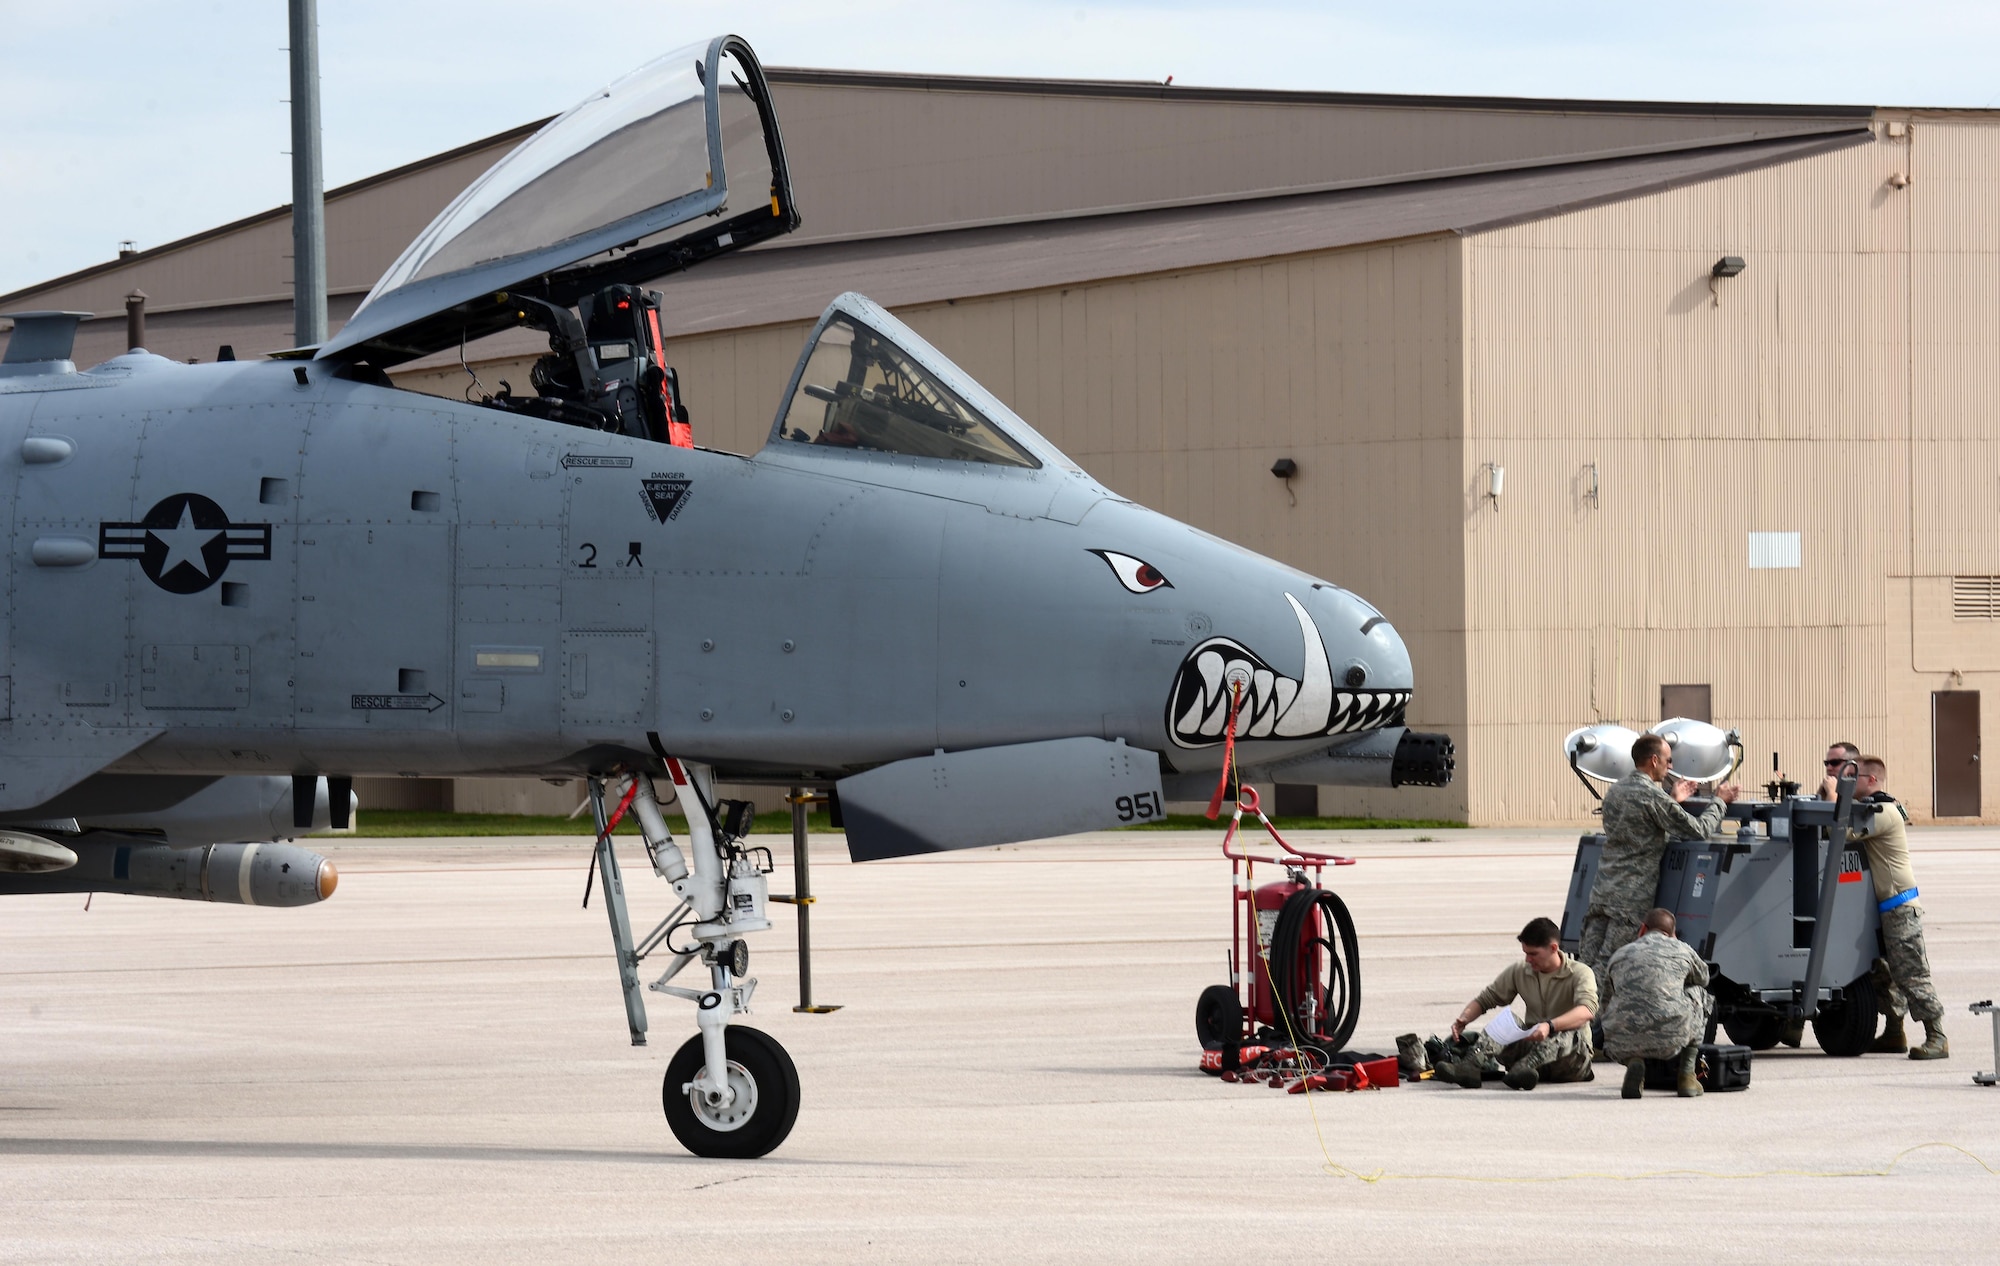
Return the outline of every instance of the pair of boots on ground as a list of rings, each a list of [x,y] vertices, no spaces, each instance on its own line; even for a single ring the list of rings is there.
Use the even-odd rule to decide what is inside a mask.
[[[1479,1088],[1483,1083],[1484,1063],[1473,1040],[1432,1038],[1421,1041],[1414,1032],[1397,1038],[1399,1067],[1414,1075],[1430,1070],[1435,1080],[1447,1081],[1465,1088]],[[1551,1058],[1537,1046],[1505,1070],[1503,1079],[1510,1088],[1529,1091],[1539,1084],[1541,1065]]]
[[[1552,1056],[1541,1053],[1548,1043],[1541,1043],[1531,1049],[1504,1070],[1503,1081],[1508,1087],[1518,1090],[1533,1090],[1540,1082],[1540,1067]],[[1476,1052],[1469,1052],[1462,1059],[1434,1066],[1434,1077],[1470,1089],[1481,1088],[1484,1077],[1484,1064]]]
[[[1948,1040],[1940,1022],[1924,1021],[1925,1041],[1912,1049],[1906,1036],[1903,1015],[1890,1015],[1881,1033],[1870,1048],[1871,1053],[1907,1053],[1911,1060],[1945,1059],[1949,1056]]]

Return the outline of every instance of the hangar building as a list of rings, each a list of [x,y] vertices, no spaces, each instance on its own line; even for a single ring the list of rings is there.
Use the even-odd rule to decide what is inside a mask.
[[[1354,588],[1389,615],[1411,646],[1419,679],[1410,724],[1458,737],[1461,776],[1451,789],[1373,794],[1321,788],[1322,809],[1514,824],[1581,821],[1591,806],[1559,755],[1566,731],[1600,719],[1642,727],[1674,713],[1742,728],[1751,757],[1743,778],[1816,776],[1824,744],[1844,737],[1888,758],[1891,785],[1919,820],[2000,820],[1983,800],[1979,699],[2000,668],[2000,115],[1977,111],[1408,97],[777,69],[772,73],[805,226],[791,237],[665,281],[672,349],[702,444],[748,452],[762,443],[808,326],[833,294],[855,288],[888,305],[1111,487],[1150,506]],[[79,336],[80,364],[123,351],[126,295],[145,292],[150,350],[183,359],[278,350],[291,341],[287,207],[0,297],[0,310],[70,307],[104,314]],[[326,218],[334,329],[404,245],[459,190],[535,124],[329,192]],[[462,809],[570,807],[576,792],[507,784],[427,791]],[[480,381],[524,383],[536,336],[514,331],[468,349]],[[440,394],[468,390],[469,375],[449,356],[403,367],[400,383]]]

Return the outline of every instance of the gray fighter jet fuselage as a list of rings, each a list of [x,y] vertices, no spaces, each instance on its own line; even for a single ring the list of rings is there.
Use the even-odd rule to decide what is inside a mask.
[[[0,451],[12,457],[13,572],[5,627],[12,689],[3,813],[48,816],[83,778],[115,774],[582,775],[665,751],[714,766],[722,778],[817,783],[928,754],[1091,736],[1165,755],[1164,772],[1215,775],[1229,683],[1203,664],[1250,668],[1236,724],[1248,766],[1323,753],[1398,723],[1412,684],[1408,655],[1390,624],[1357,596],[1121,499],[1057,456],[1038,467],[962,463],[775,439],[753,456],[677,447],[346,379],[316,361],[180,364],[133,352],[84,373],[0,379]],[[835,305],[882,328],[894,321],[855,296]]]

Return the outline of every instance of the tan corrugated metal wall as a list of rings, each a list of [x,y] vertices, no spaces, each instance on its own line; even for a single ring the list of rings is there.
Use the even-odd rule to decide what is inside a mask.
[[[1469,798],[1475,822],[1581,820],[1590,803],[1558,758],[1565,731],[1599,718],[1641,727],[1656,720],[1661,683],[1711,682],[1716,721],[1743,728],[1751,759],[1745,778],[1766,779],[1774,749],[1791,776],[1814,776],[1826,742],[1849,737],[1890,760],[1891,786],[1920,817],[1930,811],[1929,692],[2000,665],[2000,625],[1951,620],[1949,575],[2000,572],[1994,378],[2000,361],[2000,128],[1918,121],[1910,140],[1885,138],[1853,150],[1476,236],[1467,247],[1471,359],[1466,484],[1474,489],[1486,461],[1508,470],[1499,509],[1467,499]],[[1756,531],[1800,532],[1799,570],[1749,570],[1747,535]],[[1708,285],[1708,267],[1724,253],[1745,257],[1744,274]]]

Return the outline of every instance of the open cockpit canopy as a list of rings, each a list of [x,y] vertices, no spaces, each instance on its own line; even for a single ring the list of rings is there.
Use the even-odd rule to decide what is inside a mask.
[[[536,132],[466,189],[415,239],[372,290],[340,333],[318,349],[317,356],[386,367],[522,324],[520,295],[563,307],[609,285],[645,282],[797,227],[779,129],[764,73],[746,42],[725,35],[666,55],[614,82]]]

